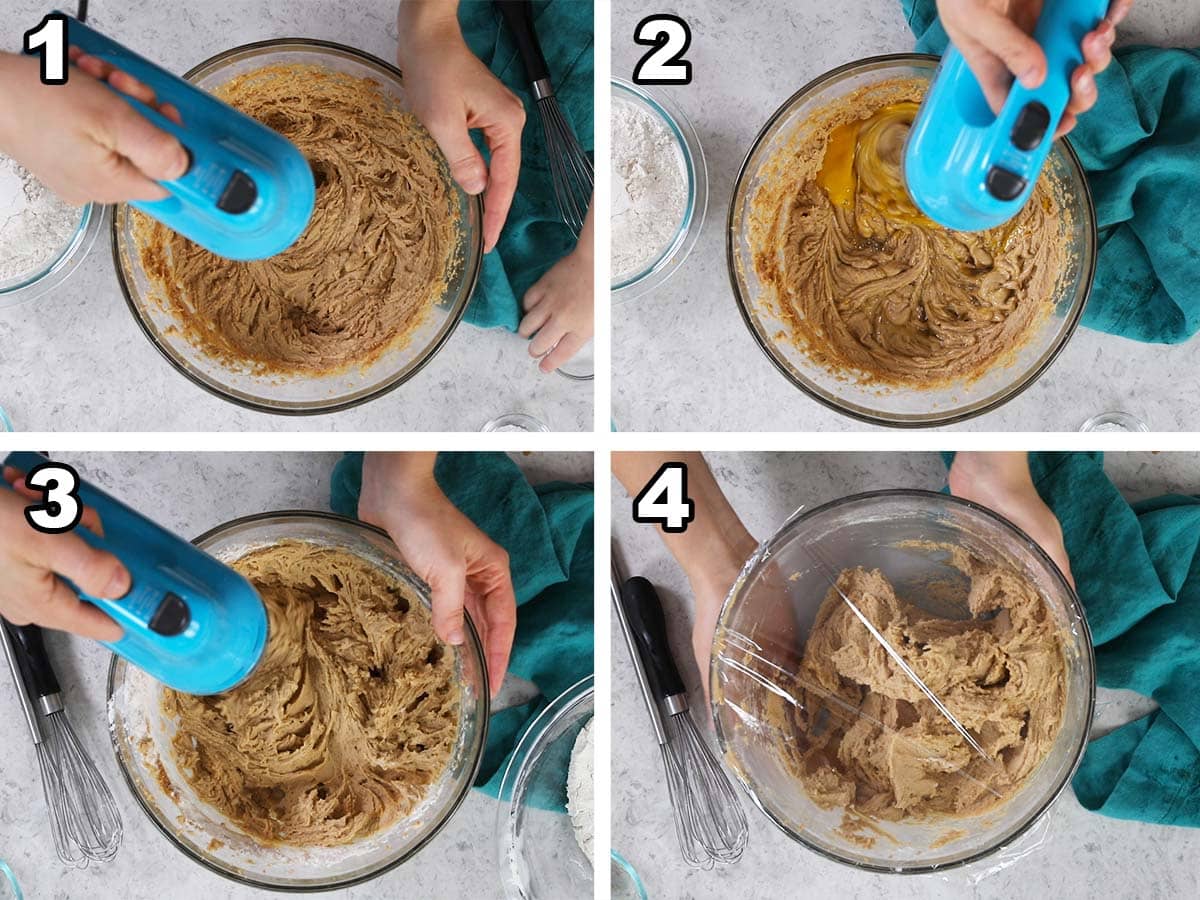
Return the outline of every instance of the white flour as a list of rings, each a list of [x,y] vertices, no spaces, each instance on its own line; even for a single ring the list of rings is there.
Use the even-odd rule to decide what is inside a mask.
[[[576,840],[589,862],[593,864],[594,822],[594,757],[593,718],[589,720],[577,737],[573,748],[568,771],[567,790],[568,801],[567,808],[575,833]]]
[[[52,263],[70,241],[80,222],[81,210],[70,206],[62,201],[15,161],[0,153],[0,284],[13,281],[35,274]]]
[[[614,98],[612,109],[612,185],[611,252],[613,282],[620,282],[644,270],[658,260],[675,236],[685,213],[688,200],[688,186],[684,157],[673,134],[665,122],[640,106]]]

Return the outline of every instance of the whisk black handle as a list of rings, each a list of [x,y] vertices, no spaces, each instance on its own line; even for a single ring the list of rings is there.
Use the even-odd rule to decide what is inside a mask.
[[[16,626],[6,620],[2,620],[15,646],[18,665],[32,696],[37,699],[60,693],[61,689],[44,644],[42,629],[36,625]]]
[[[550,79],[550,71],[542,51],[534,26],[534,20],[531,0],[494,0],[495,5],[506,23],[513,37],[525,68],[531,86],[538,82]]]
[[[621,589],[621,601],[643,660],[648,668],[654,688],[658,691],[660,700],[686,693],[686,689],[670,650],[663,607],[654,586],[645,578],[636,576],[627,580]]]

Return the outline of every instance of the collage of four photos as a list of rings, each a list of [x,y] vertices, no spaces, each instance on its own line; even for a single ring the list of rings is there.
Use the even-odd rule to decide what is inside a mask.
[[[690,0],[655,8],[625,0],[191,0],[8,0],[0,54],[0,500],[0,900],[326,897],[501,900],[1022,897],[1191,898],[1200,892],[1200,464],[1200,238],[1200,9],[1187,0]]]

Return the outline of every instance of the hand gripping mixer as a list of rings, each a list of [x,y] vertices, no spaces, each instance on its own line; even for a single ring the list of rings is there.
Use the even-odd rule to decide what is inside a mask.
[[[263,654],[269,630],[265,606],[248,580],[183,539],[179,538],[89,483],[81,480],[77,498],[98,513],[105,533],[101,536],[79,525],[73,532],[93,547],[111,552],[129,569],[133,583],[126,596],[116,600],[94,598],[77,591],[82,600],[94,604],[124,628],[123,638],[105,645],[170,688],[190,694],[214,694],[229,690],[247,678]],[[17,451],[9,455],[4,463],[25,473],[49,462],[43,455]]]
[[[904,177],[910,196],[923,213],[946,228],[962,231],[980,231],[1000,226],[1016,215],[1028,200],[1051,149],[1057,129],[1069,99],[1071,74],[1083,61],[1080,45],[1084,36],[1098,25],[1108,10],[1109,0],[1046,0],[1033,36],[1048,58],[1047,76],[1040,88],[1028,89],[1015,82],[999,115],[993,113],[980,86],[960,52],[952,45],[946,52],[909,133],[904,158]]]
[[[151,107],[120,92],[115,93],[155,125],[179,139],[189,155],[190,167],[180,179],[161,183],[171,195],[160,201],[134,202],[130,204],[219,256],[242,261],[269,258],[289,248],[306,229],[315,205],[315,184],[310,166],[298,149],[281,135],[67,15],[67,43],[122,70],[153,89],[159,102],[176,106],[184,123],[180,126]]]

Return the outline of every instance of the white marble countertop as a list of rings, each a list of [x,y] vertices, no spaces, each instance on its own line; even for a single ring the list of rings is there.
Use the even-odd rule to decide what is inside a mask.
[[[725,226],[734,178],[759,129],[785,99],[816,76],[847,62],[874,54],[911,51],[914,41],[896,0],[744,0],[688,0],[663,4],[653,10],[678,14],[691,25],[693,82],[687,86],[655,87],[682,107],[699,134],[707,161],[709,193],[707,216],[696,247],[678,272],[654,293],[613,307],[613,417],[621,431],[841,431],[873,428],[830,411],[794,388],[760,351],[742,321],[730,287],[725,260]],[[1048,372],[1020,396],[999,410],[954,427],[990,431],[1076,430],[1089,416],[1112,409],[1133,413],[1154,431],[1194,430],[1198,427],[1194,399],[1200,389],[1200,339],[1175,347],[1145,345],[1080,328]],[[1121,32],[1121,41],[1192,46],[1200,45],[1200,7],[1191,0],[1139,0]],[[632,41],[634,26],[648,13],[643,3],[615,0],[613,16],[613,75],[629,79],[635,62],[648,51]]]
[[[119,805],[125,828],[123,845],[114,861],[80,870],[64,868],[54,856],[37,764],[6,669],[0,677],[0,720],[3,724],[4,760],[0,768],[0,858],[11,864],[28,900],[90,898],[98,900],[148,900],[198,898],[228,900],[287,895],[241,887],[193,863],[166,841],[141,811],[124,784],[111,751],[105,708],[105,682],[111,653],[101,645],[51,632],[46,640],[64,691],[67,709],[83,743],[97,763]],[[157,520],[183,536],[192,537],[236,517],[282,508],[328,509],[329,476],[338,454],[211,453],[199,454],[55,454],[77,466],[81,474],[128,502],[148,496],[158,504]],[[323,896],[375,900],[390,900],[398,896],[426,898],[472,897],[497,900],[503,897],[496,865],[496,801],[473,790],[447,826],[411,861],[369,883]],[[592,481],[592,453],[549,453],[513,456],[533,483],[560,479]],[[498,706],[521,688],[506,681]],[[0,876],[0,897],[8,897]]]
[[[176,372],[149,343],[129,313],[115,274],[106,230],[78,271],[51,295],[13,309],[0,310],[0,402],[20,431],[476,431],[499,414],[521,412],[533,415],[555,431],[590,431],[593,425],[593,385],[539,372],[523,338],[501,330],[483,330],[462,323],[432,362],[408,382],[380,399],[341,413],[309,417],[283,417],[244,410],[205,392]],[[125,0],[119,3],[92,2],[90,24],[179,74],[213,55],[239,44],[280,37],[311,37],[347,44],[388,60],[395,60],[397,0],[365,0],[349,6],[337,0],[303,0],[284,4],[267,0],[191,0],[184,2]],[[0,48],[17,49],[22,31],[34,26],[52,6],[40,0],[6,0],[8,26]],[[73,12],[73,0],[59,4]]]
[[[995,861],[937,875],[901,877],[860,872],[822,858],[791,841],[748,801],[744,801],[751,828],[748,847],[739,864],[706,872],[688,869],[680,858],[659,753],[618,625],[613,621],[612,744],[625,749],[612,760],[612,845],[641,873],[651,897],[700,898],[809,896],[834,898],[1085,897],[1174,898],[1200,895],[1200,831],[1109,819],[1083,809],[1068,789],[1014,850],[1030,852],[998,871],[987,871]],[[945,484],[946,470],[937,454],[870,453],[790,454],[724,453],[706,455],[719,483],[753,535],[764,539],[801,504],[814,505],[865,490],[902,487],[938,490]],[[642,574],[657,586],[667,612],[672,644],[696,709],[703,705],[695,661],[683,654],[690,645],[692,606],[686,581],[652,526],[633,524],[628,500],[614,479],[613,532],[629,575]],[[1200,491],[1200,454],[1111,453],[1105,464],[1115,482],[1130,499]],[[1124,692],[1100,691],[1111,727],[1117,723],[1112,706],[1128,709],[1124,722],[1147,710]]]

